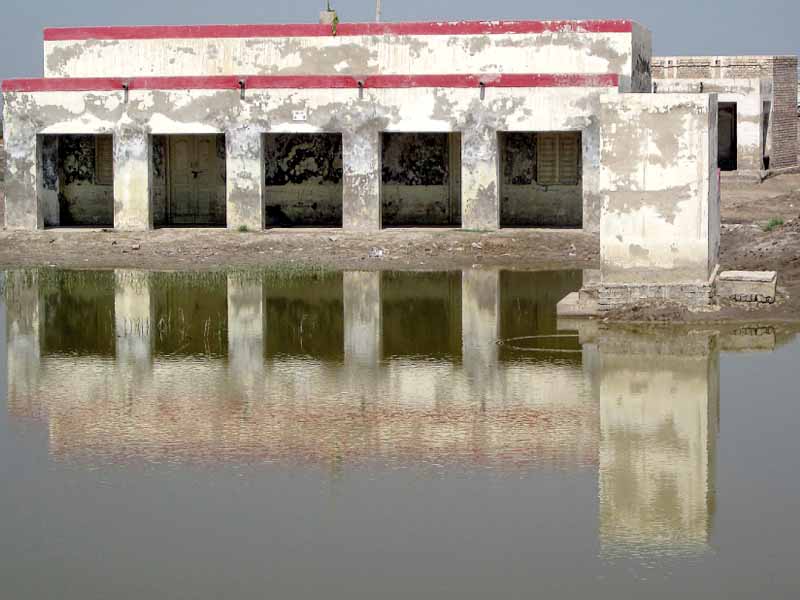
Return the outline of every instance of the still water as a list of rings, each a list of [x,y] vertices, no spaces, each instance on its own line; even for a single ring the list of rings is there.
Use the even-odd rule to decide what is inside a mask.
[[[581,272],[502,272],[481,270],[443,273],[172,274],[125,271],[73,272],[7,272],[0,317],[0,597],[88,599],[322,598],[712,598],[800,598],[800,405],[796,383],[800,342],[768,328],[652,334],[555,319],[555,303],[581,284]]]

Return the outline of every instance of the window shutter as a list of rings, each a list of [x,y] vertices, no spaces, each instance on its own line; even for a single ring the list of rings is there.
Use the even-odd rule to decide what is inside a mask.
[[[538,134],[537,145],[537,158],[538,184],[549,185],[558,183],[558,153],[557,135],[550,133]]]
[[[559,183],[565,185],[575,185],[578,183],[579,141],[579,136],[575,133],[570,132],[559,135],[558,178]]]
[[[99,185],[109,185],[113,184],[113,136],[107,135],[98,135],[96,139],[95,172],[95,182]]]

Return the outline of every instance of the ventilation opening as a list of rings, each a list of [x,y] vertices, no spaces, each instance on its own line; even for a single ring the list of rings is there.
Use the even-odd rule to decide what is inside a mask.
[[[383,227],[421,226],[461,226],[461,133],[384,133],[382,137],[382,179],[381,194]]]
[[[343,185],[342,138],[341,134],[328,133],[314,134],[287,133],[283,134],[266,134],[265,140],[265,224],[269,227],[342,227]]]
[[[151,175],[153,217],[154,227],[226,227],[226,161],[225,138],[223,134],[209,135],[183,135],[153,136]]]
[[[737,107],[736,103],[719,103],[718,108],[718,167],[723,171],[733,171],[737,169]]]
[[[45,226],[80,227],[113,227],[114,215],[113,184],[113,135],[45,135],[40,137],[40,199],[43,209]]]
[[[501,227],[571,227],[578,228],[582,226],[583,199],[582,176],[582,137],[580,132],[504,132],[499,134],[500,169]]]

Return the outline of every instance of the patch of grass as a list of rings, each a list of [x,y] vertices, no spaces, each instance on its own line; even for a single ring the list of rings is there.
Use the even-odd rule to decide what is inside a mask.
[[[772,217],[768,222],[762,229],[766,232],[770,232],[779,227],[784,225],[784,219],[779,217]]]
[[[238,232],[240,232],[245,233],[249,231],[249,229],[247,225],[242,224],[237,228]]]
[[[486,229],[468,228],[463,228],[459,231],[463,232],[472,233],[487,233],[490,231]]]

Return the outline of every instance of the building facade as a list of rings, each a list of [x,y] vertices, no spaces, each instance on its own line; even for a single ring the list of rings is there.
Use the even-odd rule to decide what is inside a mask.
[[[352,231],[375,231],[384,227],[423,225],[483,230],[536,226],[578,227],[600,234],[604,305],[624,302],[630,293],[615,290],[632,278],[655,285],[655,295],[704,296],[716,268],[719,242],[719,191],[717,177],[717,96],[709,93],[651,93],[651,32],[630,20],[74,28],[44,30],[45,78],[5,80],[6,227],[17,229],[86,225],[135,230],[175,226],[211,226],[256,230],[273,226],[333,226]]]

